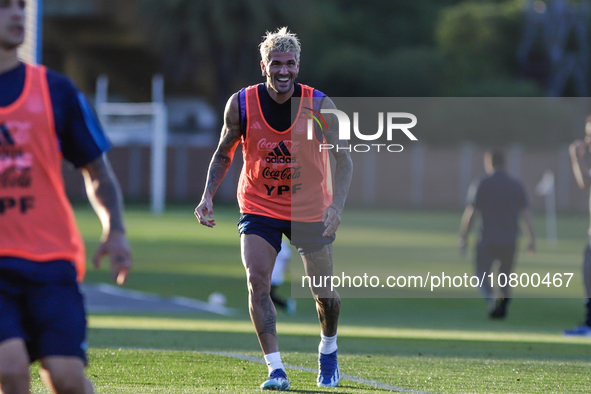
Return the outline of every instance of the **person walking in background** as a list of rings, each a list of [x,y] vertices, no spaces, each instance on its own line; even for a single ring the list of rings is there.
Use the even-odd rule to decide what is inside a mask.
[[[584,190],[589,190],[591,183],[591,174],[590,167],[588,163],[589,153],[591,150],[591,115],[586,120],[584,140],[576,140],[570,145],[569,150],[574,176],[580,188]],[[581,326],[564,331],[564,335],[591,336],[591,250],[590,246],[591,242],[591,227],[589,230],[589,240],[586,245],[583,255],[583,277],[587,300],[586,305],[586,315],[585,320]],[[591,203],[591,195],[590,197],[590,205]]]
[[[280,354],[276,329],[276,311],[270,296],[271,275],[276,257],[281,248],[282,233],[298,248],[308,276],[331,276],[333,271],[332,244],[341,221],[341,216],[352,177],[352,163],[345,141],[339,141],[336,120],[327,116],[328,128],[316,129],[310,139],[296,140],[296,132],[305,130],[305,126],[311,117],[304,109],[309,110],[318,103],[317,109],[334,109],[334,103],[320,91],[306,85],[295,83],[300,67],[300,43],[298,37],[284,27],[272,33],[268,32],[260,45],[262,74],[267,82],[245,88],[231,96],[227,103],[219,145],[211,161],[203,197],[194,214],[202,225],[213,227],[213,198],[232,161],[237,144],[242,142],[244,163],[238,187],[238,199],[241,215],[238,225],[241,240],[242,258],[247,276],[250,315],[269,371],[268,379],[260,385],[262,390],[288,390],[290,386]],[[333,387],[338,385],[340,378],[337,356],[337,329],[341,302],[337,292],[327,287],[312,287],[321,328],[317,385]],[[333,188],[328,151],[318,149],[323,142],[342,148],[331,151],[336,161]],[[301,98],[299,112],[291,117],[291,97]]]
[[[494,262],[499,261],[498,274],[504,274],[508,277],[513,272],[519,226],[519,217],[524,220],[528,241],[528,250],[533,253],[536,248],[536,241],[526,194],[522,183],[507,173],[504,153],[499,150],[493,150],[486,153],[484,157],[484,164],[487,175],[471,186],[468,194],[467,205],[462,216],[458,242],[462,255],[465,254],[468,234],[478,213],[481,217],[481,225],[478,242],[476,248],[476,274],[479,278],[484,277],[484,283],[481,289],[484,296],[489,303],[489,317],[494,318],[504,318],[507,313],[507,309],[510,298],[509,286],[500,287],[500,294],[496,297],[490,282],[487,277],[492,271]]]
[[[73,212],[65,194],[61,165],[63,157],[82,170],[89,198],[102,223],[103,231],[100,245],[93,261],[97,268],[103,255],[110,255],[112,277],[119,284],[123,284],[131,265],[131,253],[125,233],[120,190],[104,153],[110,146],[87,102],[67,78],[44,68],[19,62],[17,48],[24,42],[25,26],[25,2],[21,0],[0,0],[0,392],[4,394],[30,394],[29,364],[40,360],[42,378],[50,391],[60,394],[92,394],[93,386],[83,373],[86,363],[86,317],[82,298],[77,282],[82,280],[85,270],[85,255],[83,242],[77,228]]]

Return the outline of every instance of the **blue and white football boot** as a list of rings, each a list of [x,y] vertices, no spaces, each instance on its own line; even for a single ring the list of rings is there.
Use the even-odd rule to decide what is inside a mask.
[[[575,329],[565,330],[563,335],[568,336],[582,336],[591,337],[591,326],[587,325],[588,324],[584,324],[579,327],[573,328]]]
[[[319,372],[317,380],[317,387],[335,387],[339,384],[340,378],[340,374],[338,365],[337,354],[336,349],[334,352],[329,354],[325,354],[319,353]]]
[[[269,375],[268,379],[260,386],[261,390],[272,390],[285,391],[290,389],[290,385],[288,379],[284,370],[282,369],[274,369]]]

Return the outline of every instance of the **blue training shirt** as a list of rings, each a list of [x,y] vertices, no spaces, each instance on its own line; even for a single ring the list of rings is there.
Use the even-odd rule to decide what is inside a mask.
[[[94,113],[85,97],[73,84],[68,78],[61,74],[48,69],[47,74],[48,87],[54,115],[55,127],[61,149],[62,155],[76,167],[81,167],[96,159],[111,147]],[[24,87],[26,71],[25,65],[21,62],[19,66],[0,75],[0,107],[5,107],[16,101],[21,94]]]

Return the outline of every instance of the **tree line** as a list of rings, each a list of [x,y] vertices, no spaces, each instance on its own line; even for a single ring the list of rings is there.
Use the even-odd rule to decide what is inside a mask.
[[[275,0],[140,0],[146,31],[162,61],[162,69],[171,88],[180,93],[205,95],[220,111],[229,95],[244,86],[261,82],[258,46],[265,31],[286,25],[301,38],[302,46],[300,81],[319,88],[330,96],[343,97],[440,97],[472,96],[529,97],[543,96],[544,80],[538,76],[525,74],[517,62],[517,49],[523,33],[525,0],[337,0],[301,0],[288,2]],[[491,135],[481,136],[476,133],[460,133],[446,143],[465,141],[491,144]],[[548,139],[551,144],[570,141],[572,133],[566,132]],[[519,136],[518,141],[528,143],[529,136]],[[431,143],[440,143],[436,137]]]

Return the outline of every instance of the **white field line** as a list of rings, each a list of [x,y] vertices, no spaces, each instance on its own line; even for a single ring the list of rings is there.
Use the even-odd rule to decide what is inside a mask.
[[[424,394],[432,394],[427,392],[412,390],[378,381],[374,380],[371,380],[346,374],[340,374],[341,379],[342,379],[382,389],[403,393]],[[224,356],[235,358],[258,363],[265,364],[264,359],[240,354],[223,352],[217,352],[205,351],[200,353]],[[318,370],[310,368],[287,364],[283,364],[287,368],[307,372],[318,373]]]
[[[184,297],[175,297],[167,298],[159,296],[159,295],[135,290],[123,289],[109,284],[101,283],[92,286],[99,291],[105,294],[109,294],[123,298],[152,302],[167,302],[199,310],[227,316],[232,315],[236,312],[232,309],[223,306]]]

